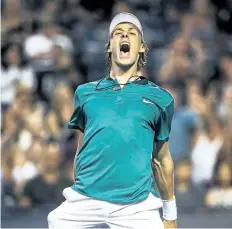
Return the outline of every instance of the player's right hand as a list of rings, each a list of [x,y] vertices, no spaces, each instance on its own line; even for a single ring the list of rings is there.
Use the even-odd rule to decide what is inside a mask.
[[[177,225],[176,220],[171,221],[165,220],[163,221],[164,227],[165,228],[177,228]]]

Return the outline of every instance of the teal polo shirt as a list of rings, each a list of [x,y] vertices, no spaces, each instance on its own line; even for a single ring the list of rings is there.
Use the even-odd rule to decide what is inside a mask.
[[[145,78],[129,83],[122,88],[118,85],[118,82],[110,77],[105,77],[101,81],[87,83],[78,87],[75,93],[75,110],[71,117],[69,124],[69,128],[74,129],[80,129],[84,134],[83,144],[76,159],[75,164],[76,175],[74,184],[72,188],[81,194],[89,197],[114,203],[124,204],[137,203],[147,198],[150,192],[157,196],[159,191],[154,189],[154,180],[151,167],[151,157],[153,150],[154,141],[168,141],[174,108],[174,102],[172,97],[168,92],[149,81]]]

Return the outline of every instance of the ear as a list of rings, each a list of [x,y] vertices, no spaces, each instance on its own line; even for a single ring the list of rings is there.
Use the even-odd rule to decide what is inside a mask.
[[[112,51],[111,47],[111,43],[110,40],[107,48],[107,53],[111,53]]]
[[[145,52],[147,48],[146,44],[142,43],[141,42],[139,53],[144,53]]]

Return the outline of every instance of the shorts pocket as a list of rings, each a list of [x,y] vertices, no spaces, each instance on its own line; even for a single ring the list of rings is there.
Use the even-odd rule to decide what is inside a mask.
[[[65,188],[62,193],[65,198],[68,202],[74,202],[84,200],[89,198],[87,197],[82,195],[75,191],[70,187],[66,188]]]

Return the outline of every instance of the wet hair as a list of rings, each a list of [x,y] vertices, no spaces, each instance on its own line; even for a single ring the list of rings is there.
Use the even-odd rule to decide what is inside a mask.
[[[145,47],[145,52],[139,53],[139,58],[137,66],[137,70],[139,70],[144,67],[147,63],[148,55],[149,50],[147,44],[143,42],[143,44]],[[110,72],[112,63],[112,61],[111,57],[112,53],[110,52],[108,52],[108,50],[110,46],[110,40],[109,40],[105,47],[106,47],[105,54],[106,52],[106,63],[107,71]]]

